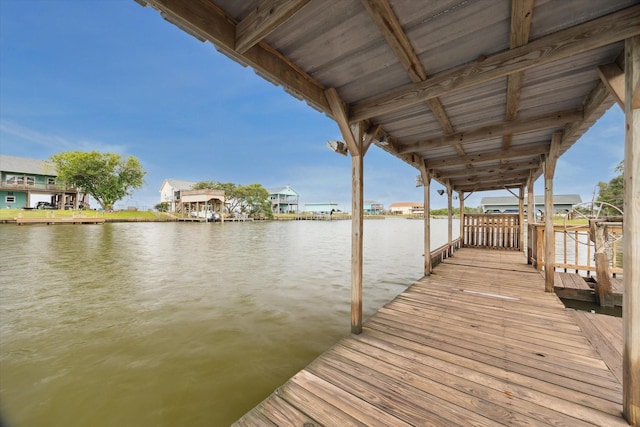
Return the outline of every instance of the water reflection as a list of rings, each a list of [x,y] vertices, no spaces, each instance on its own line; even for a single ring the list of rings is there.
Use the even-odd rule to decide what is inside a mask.
[[[267,396],[276,387],[349,332],[350,262],[350,221],[243,224],[180,224],[164,223],[108,224],[101,226],[2,226],[0,305],[0,399],[3,418],[11,426],[89,426],[228,425]],[[369,316],[422,275],[422,221],[389,220],[365,222],[364,313]],[[446,222],[435,222],[433,248],[446,241]]]

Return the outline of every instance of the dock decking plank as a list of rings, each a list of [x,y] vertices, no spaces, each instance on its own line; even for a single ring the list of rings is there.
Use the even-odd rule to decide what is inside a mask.
[[[608,320],[599,320],[602,316],[591,313],[574,311],[572,314],[591,342],[613,374],[622,385],[623,378],[622,353],[623,345],[622,340],[612,340],[610,332],[608,332],[609,327]],[[622,327],[622,319],[618,318],[610,318],[619,321],[620,330]]]
[[[603,426],[610,422],[615,422],[615,415],[619,415],[622,405],[578,391],[571,390],[536,378],[511,371],[505,371],[502,366],[495,366],[490,363],[474,360],[472,352],[462,355],[417,343],[403,338],[381,333],[374,330],[368,330],[366,335],[357,336],[357,341],[363,341],[382,350],[391,354],[395,354],[438,369],[457,372],[466,378],[477,377],[480,383],[506,393],[516,395],[553,409],[562,412],[568,407],[574,407],[573,411],[569,410],[565,413],[581,414],[583,420],[587,421],[595,419],[601,419]],[[345,341],[345,345],[350,345],[351,341]]]
[[[558,425],[577,426],[586,424],[571,416],[561,416],[544,406],[515,395],[510,384],[503,382],[498,387],[494,387],[499,381],[492,382],[490,377],[468,369],[457,367],[449,362],[447,357],[442,361],[419,358],[408,359],[394,353],[388,353],[378,348],[353,339],[344,345],[361,354],[361,358],[351,357],[355,362],[362,365],[373,366],[381,373],[396,378],[402,378],[405,382],[430,394],[436,394],[436,389],[440,398],[454,405],[473,410],[476,414],[494,420],[520,425],[530,424],[529,419],[546,424],[552,418]],[[383,364],[367,363],[367,358],[385,359],[388,363]]]
[[[544,292],[544,278],[526,262],[522,253],[464,248],[434,268],[434,274],[422,278],[364,323],[362,334],[346,337],[286,383],[253,410],[282,426],[291,417],[317,424],[336,425],[598,425],[607,426],[628,425],[622,418],[622,388],[614,362],[622,357],[616,350],[622,338],[621,323],[609,320],[594,322],[589,318],[579,319],[554,295]],[[279,404],[287,405],[281,410],[274,407]]]

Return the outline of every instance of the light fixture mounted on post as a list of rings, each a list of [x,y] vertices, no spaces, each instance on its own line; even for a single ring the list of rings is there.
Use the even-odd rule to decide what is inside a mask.
[[[331,140],[327,142],[327,147],[333,151],[340,154],[347,156],[348,151],[345,143],[341,141],[333,140]]]

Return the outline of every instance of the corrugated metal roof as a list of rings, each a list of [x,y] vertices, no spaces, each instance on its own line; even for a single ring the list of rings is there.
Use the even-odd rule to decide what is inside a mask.
[[[386,144],[374,139],[374,144],[417,168],[429,170],[437,181],[451,184],[455,191],[474,191],[523,186],[531,173],[537,178],[542,172],[542,160],[549,152],[553,133],[562,132],[560,153],[564,153],[614,103],[600,79],[596,67],[608,64],[622,65],[623,39],[640,34],[640,0],[534,0],[531,10],[511,6],[527,6],[525,2],[474,0],[417,1],[413,0],[300,0],[287,2],[216,0],[135,0],[156,7],[164,17],[203,40],[209,40],[221,52],[244,65],[252,66],[260,75],[333,118],[334,113],[327,98],[335,90],[346,111],[346,120],[351,124],[359,122],[372,131],[380,126],[377,136],[388,136]],[[546,123],[542,118],[555,113],[562,119]],[[517,82],[521,76],[521,86],[509,91],[509,82]],[[522,129],[522,122],[535,123],[535,127]],[[460,141],[445,137],[460,136]],[[445,138],[436,145],[435,138]]]
[[[182,180],[174,179],[165,179],[162,185],[161,186],[161,190],[167,183],[174,190],[188,190],[192,189],[196,182]]]
[[[20,157],[5,155],[0,155],[0,171],[5,172],[21,173],[43,175],[55,177],[57,173],[54,166],[50,163],[46,161],[38,159]]]
[[[284,186],[286,187],[272,188],[267,190],[271,195],[276,194],[294,196],[298,196],[299,194],[289,186]]]

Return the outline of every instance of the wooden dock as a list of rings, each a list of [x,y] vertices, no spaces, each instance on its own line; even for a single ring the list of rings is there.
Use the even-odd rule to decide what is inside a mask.
[[[45,224],[49,225],[58,224],[101,224],[105,223],[105,218],[89,217],[63,217],[59,218],[16,218],[15,221],[17,225],[35,224]]]
[[[610,318],[601,325],[598,319],[602,315],[581,314],[565,308],[557,296],[544,292],[544,278],[532,267],[527,265],[521,252],[461,249],[438,265],[431,276],[421,279],[365,322],[362,334],[348,336],[319,357],[237,422],[236,426],[273,425],[407,426],[412,425],[464,426],[516,425],[613,426],[628,425],[622,417],[621,353],[622,319]]]
[[[555,293],[561,298],[588,302],[598,304],[597,289],[598,284],[596,279],[588,283],[581,275],[574,273],[554,272],[554,287]],[[610,278],[611,284],[611,303],[615,306],[622,307],[624,288],[621,278]]]

